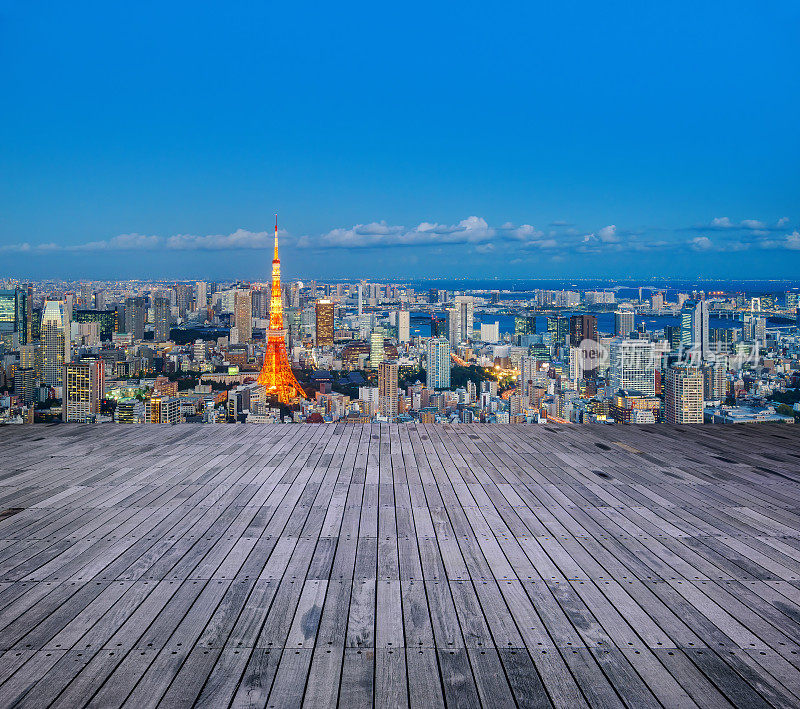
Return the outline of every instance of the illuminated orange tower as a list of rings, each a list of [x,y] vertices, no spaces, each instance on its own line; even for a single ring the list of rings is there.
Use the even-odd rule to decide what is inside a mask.
[[[267,343],[263,366],[256,383],[267,386],[267,394],[277,397],[281,402],[286,403],[295,398],[305,398],[305,392],[296,379],[289,364],[285,343],[285,332],[283,324],[282,299],[280,276],[280,262],[278,254],[278,227],[276,214],[274,257],[272,263],[272,279],[269,329],[267,333]]]

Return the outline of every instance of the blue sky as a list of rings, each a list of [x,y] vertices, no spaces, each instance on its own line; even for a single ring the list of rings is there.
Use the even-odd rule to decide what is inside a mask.
[[[0,136],[0,276],[260,278],[268,276],[271,214],[280,212],[285,273],[308,277],[488,277],[629,276],[797,277],[800,260],[800,76],[796,42],[800,8],[795,2],[349,3],[50,3],[0,1]]]

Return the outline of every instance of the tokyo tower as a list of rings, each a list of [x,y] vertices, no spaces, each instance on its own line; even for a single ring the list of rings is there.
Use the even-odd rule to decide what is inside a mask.
[[[267,344],[263,366],[257,380],[257,384],[266,386],[268,395],[274,396],[283,403],[288,403],[291,399],[300,398],[305,399],[305,392],[296,379],[289,364],[285,343],[285,332],[283,322],[283,312],[280,276],[280,262],[278,254],[278,227],[276,214],[274,257],[272,263],[272,278],[269,329],[267,333]]]

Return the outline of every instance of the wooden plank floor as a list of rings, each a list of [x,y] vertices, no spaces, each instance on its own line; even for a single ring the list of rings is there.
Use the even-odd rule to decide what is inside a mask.
[[[0,707],[420,707],[800,707],[800,436],[784,425],[677,427],[369,425],[0,426]]]

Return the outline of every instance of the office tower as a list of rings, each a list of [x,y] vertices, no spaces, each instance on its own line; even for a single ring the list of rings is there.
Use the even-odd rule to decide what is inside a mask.
[[[665,398],[665,417],[667,423],[678,424],[698,424],[703,423],[703,377],[700,368],[684,365],[678,365],[667,370],[667,376]]]
[[[615,336],[624,338],[628,338],[635,328],[635,315],[633,310],[620,309],[614,312]]]
[[[44,383],[49,386],[61,386],[63,382],[63,372],[64,364],[70,360],[70,323],[64,301],[49,300],[45,302],[41,324],[42,365]]]
[[[186,314],[190,307],[192,300],[192,287],[188,284],[176,284],[174,288],[175,296],[175,303],[178,309],[179,318],[185,318]]]
[[[269,317],[270,291],[264,288],[259,288],[251,290],[252,306],[252,312],[253,316],[260,319],[264,319]]]
[[[80,287],[80,301],[84,308],[92,308],[92,283],[82,283]]]
[[[166,395],[152,394],[146,403],[145,412],[145,421],[148,423],[178,423],[180,420],[180,399],[174,396]]]
[[[449,341],[444,338],[431,338],[427,343],[427,371],[426,384],[428,388],[435,389],[450,389],[451,360],[451,349]]]
[[[569,332],[570,322],[567,316],[549,316],[547,319],[547,328],[552,337],[553,343],[558,346],[562,346],[566,345],[569,338]]]
[[[530,388],[536,379],[537,371],[537,361],[536,357],[524,356],[520,360],[520,375],[519,379],[520,387],[520,393],[527,394]]]
[[[724,401],[727,395],[727,357],[718,355],[713,361],[708,361],[702,364],[703,384],[703,396],[705,401]]]
[[[205,341],[201,339],[196,339],[193,345],[193,360],[198,363],[205,361],[206,357],[206,345]]]
[[[460,322],[459,311],[454,308],[446,310],[446,329],[449,343],[452,348],[456,348],[460,343]]]
[[[676,351],[680,348],[681,344],[682,328],[679,326],[665,326],[664,330],[665,332],[665,339],[669,344],[671,351]]]
[[[536,316],[530,315],[517,315],[515,318],[515,335],[519,336],[524,335],[536,334]]]
[[[26,368],[33,369],[38,379],[42,376],[42,347],[40,342],[31,344],[20,346],[20,364],[21,368]]]
[[[105,310],[107,303],[107,292],[101,289],[95,292],[94,297],[94,305],[95,309],[100,310]]]
[[[357,287],[358,314],[359,318],[363,315],[363,283],[359,283]]]
[[[397,339],[399,343],[407,343],[410,339],[410,313],[406,310],[401,310],[397,312]]]
[[[203,281],[200,281],[195,283],[195,310],[203,310],[207,308],[208,304],[208,292],[207,283]]]
[[[252,300],[249,289],[237,289],[234,298],[234,325],[237,330],[240,343],[249,343],[252,339]]]
[[[65,364],[63,375],[64,384],[62,417],[64,422],[87,423],[93,422],[100,410],[100,401],[104,394],[104,366],[102,360],[82,360]]]
[[[439,298],[438,297],[439,293],[438,289],[433,288],[428,290],[428,304],[435,304],[439,302]]]
[[[597,318],[593,315],[584,313],[570,316],[570,344],[574,347],[579,347],[584,340],[598,341]]]
[[[316,319],[316,345],[319,347],[329,347],[333,346],[334,318],[334,306],[333,302],[327,299],[318,300],[315,307]]]
[[[144,328],[146,311],[144,297],[126,297],[124,310],[125,326],[124,332],[128,333],[133,335],[134,340],[144,340]]]
[[[74,293],[69,292],[63,294],[63,300],[65,304],[67,317],[68,320],[71,321],[75,306],[76,297]]]
[[[15,288],[8,290],[0,290],[0,340],[8,350],[16,349],[20,346],[28,344],[28,333],[29,329],[28,316],[28,294],[25,288]]]
[[[33,306],[34,288],[30,285],[25,286],[26,296],[26,343],[29,344],[33,341]]]
[[[382,332],[373,332],[370,337],[370,366],[373,368],[377,368],[384,359],[385,354],[384,347],[384,337]]]
[[[651,295],[651,308],[653,311],[657,311],[661,310],[664,306],[664,292],[656,292]]]
[[[280,275],[280,262],[278,254],[278,229],[276,215],[274,255],[272,266],[272,280],[269,329],[267,333],[267,344],[262,369],[256,382],[266,387],[267,395],[275,396],[284,404],[295,398],[305,399],[305,394],[290,367],[286,350],[286,335],[283,322],[283,308]]]
[[[656,361],[654,344],[645,340],[616,338],[611,342],[610,355],[610,382],[613,390],[635,391],[647,396],[655,396],[655,379]]]
[[[491,343],[500,342],[499,323],[500,322],[496,321],[493,323],[481,323],[480,327],[481,337],[481,341]]]
[[[743,324],[742,329],[743,339],[754,341],[762,346],[766,341],[766,318],[752,313],[743,316]]]
[[[681,347],[690,350],[690,358],[692,362],[698,363],[710,355],[709,340],[709,314],[707,301],[703,299],[689,300],[685,302],[681,311]]]
[[[19,397],[23,404],[31,404],[34,400],[34,389],[36,384],[37,376],[35,369],[31,368],[20,367],[15,371],[14,378],[14,392],[15,396]]]
[[[154,340],[157,342],[166,342],[170,340],[171,314],[170,300],[167,297],[159,296],[154,299]]]
[[[118,331],[117,322],[117,311],[113,309],[109,310],[93,309],[95,310],[76,309],[73,314],[72,322],[85,323],[97,322],[99,325],[99,330],[100,338],[104,340],[111,340],[113,333]]]
[[[458,343],[471,340],[473,336],[474,324],[474,296],[455,296],[454,308],[457,312],[458,318]]]
[[[390,419],[398,415],[398,363],[395,361],[383,361],[379,364],[378,373],[378,389],[380,411]]]

